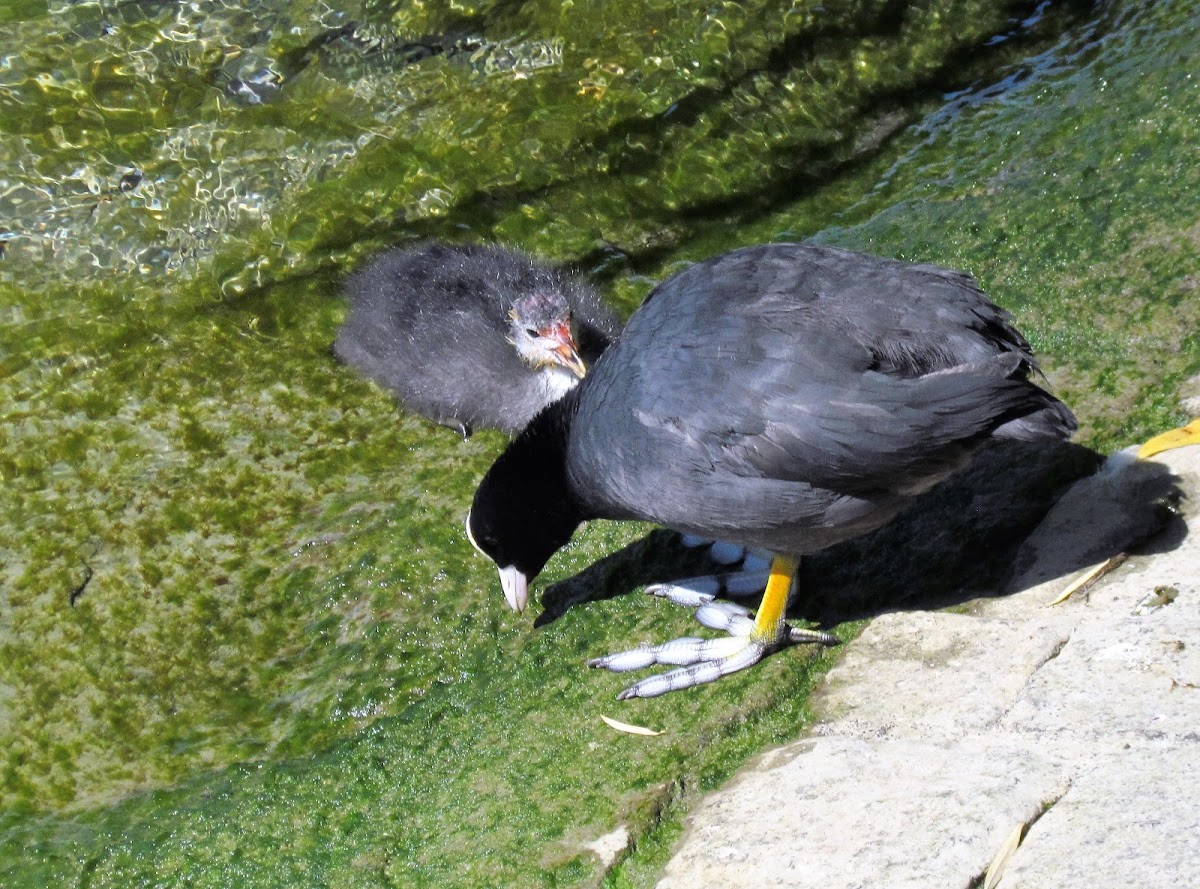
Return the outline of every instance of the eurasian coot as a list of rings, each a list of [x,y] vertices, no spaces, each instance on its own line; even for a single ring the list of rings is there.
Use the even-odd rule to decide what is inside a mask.
[[[391,390],[405,408],[468,435],[474,427],[492,427],[512,434],[520,430],[540,409],[572,388],[620,331],[620,325],[591,289],[565,273],[540,265],[524,253],[489,245],[457,246],[431,242],[412,248],[388,251],[348,278],[345,286],[351,311],[333,346],[334,354],[346,364]]]
[[[793,630],[783,619],[799,557],[883,526],[914,498],[962,466],[988,437],[1034,440],[1068,438],[1077,425],[1069,408],[1029,380],[1036,367],[1027,343],[1001,310],[964,273],[807,244],[774,244],[741,249],[693,266],[656,288],[579,387],[538,415],[491,467],[477,490],[466,525],[471,542],[497,564],[507,602],[519,612],[527,602],[529,582],[585,519],[644,519],[683,532],[765,548],[775,554],[763,600],[753,620],[728,608],[696,616],[731,633],[730,639],[677,641],[593,661],[593,665],[622,671],[661,662],[689,666],[637,682],[621,696],[651,696],[705,682],[747,666],[796,640],[833,641],[829,635]]]

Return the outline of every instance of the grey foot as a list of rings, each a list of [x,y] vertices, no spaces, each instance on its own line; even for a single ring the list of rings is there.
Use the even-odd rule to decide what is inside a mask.
[[[650,584],[645,588],[648,594],[664,598],[676,604],[692,607],[698,607],[712,601],[719,596],[739,598],[763,594],[769,575],[769,567],[761,570],[718,574],[685,579],[667,583]]]
[[[704,626],[726,632],[729,638],[705,639],[686,637],[655,646],[645,646],[587,661],[588,666],[623,672],[659,665],[680,665],[678,669],[646,678],[623,690],[618,696],[618,701],[636,697],[648,698],[712,682],[723,676],[750,667],[777,651],[797,643],[814,642],[826,645],[839,644],[831,634],[794,628],[784,622],[775,639],[756,632],[755,623],[750,611],[733,603],[709,602],[697,608],[696,618]]]

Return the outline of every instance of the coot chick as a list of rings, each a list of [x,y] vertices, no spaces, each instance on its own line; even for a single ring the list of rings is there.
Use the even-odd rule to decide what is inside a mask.
[[[766,549],[774,554],[765,594],[754,620],[730,610],[696,616],[731,633],[730,639],[682,640],[598,659],[591,664],[621,671],[663,662],[688,666],[635,684],[620,696],[651,696],[717,679],[796,641],[833,642],[832,636],[790,628],[783,620],[799,557],[881,527],[920,494],[966,464],[988,438],[1065,439],[1077,428],[1071,410],[1029,379],[1037,369],[1027,341],[966,274],[815,245],[774,244],[741,249],[692,266],[659,286],[631,318],[618,342],[606,352],[579,387],[538,415],[490,468],[477,490],[467,521],[468,537],[498,566],[506,599],[519,612],[527,602],[529,582],[583,521],[596,518],[649,520],[679,531]]]
[[[525,253],[488,245],[457,246],[433,242],[385,253],[346,280],[350,312],[332,348],[337,359],[391,390],[405,408],[468,436],[475,427],[491,427],[513,434],[521,429],[539,410],[572,388],[620,331],[620,325],[591,289],[565,273],[540,265]]]

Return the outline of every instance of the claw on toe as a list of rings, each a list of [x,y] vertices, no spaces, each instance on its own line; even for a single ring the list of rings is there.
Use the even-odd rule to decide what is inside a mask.
[[[821,631],[798,628],[786,624],[785,631],[791,644],[818,644],[828,647],[833,647],[841,644],[841,640],[833,634]]]

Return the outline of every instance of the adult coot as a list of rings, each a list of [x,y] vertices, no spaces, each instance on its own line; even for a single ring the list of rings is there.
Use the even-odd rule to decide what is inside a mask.
[[[1077,427],[1069,408],[1029,380],[1036,367],[1026,340],[965,273],[806,244],[776,244],[741,249],[698,264],[657,287],[578,388],[539,414],[489,469],[475,496],[466,527],[473,544],[497,564],[507,602],[519,612],[527,603],[529,582],[582,521],[595,518],[649,520],[683,532],[765,548],[775,554],[763,600],[754,619],[726,611],[701,620],[730,630],[731,638],[677,641],[593,661],[594,665],[621,671],[660,662],[688,666],[635,684],[621,696],[651,696],[705,682],[746,667],[795,640],[832,641],[828,635],[794,630],[782,621],[799,557],[887,524],[911,500],[963,466],[987,438],[1066,439]]]
[[[332,348],[338,359],[391,390],[404,407],[468,436],[474,427],[489,427],[515,434],[542,408],[572,388],[620,331],[620,325],[591,289],[567,274],[539,265],[524,253],[489,245],[455,246],[432,242],[412,248],[394,250],[381,255],[345,282],[351,311]]]

